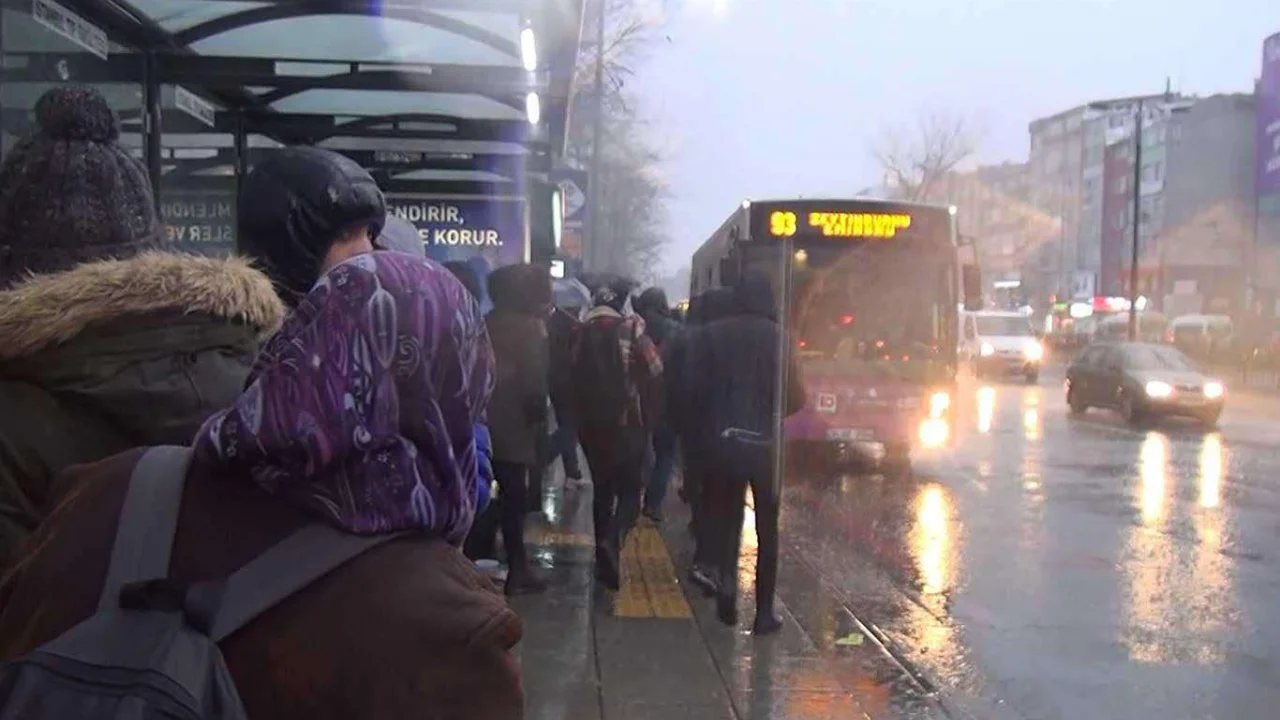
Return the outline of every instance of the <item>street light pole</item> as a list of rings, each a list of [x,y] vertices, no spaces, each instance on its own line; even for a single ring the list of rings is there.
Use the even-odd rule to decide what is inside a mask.
[[[1128,340],[1137,341],[1137,309],[1140,246],[1141,200],[1143,99],[1138,98],[1134,136],[1135,140],[1133,190],[1132,257],[1131,257],[1129,298],[1130,304],[1128,324]]]
[[[596,94],[592,133],[592,151],[588,190],[589,199],[588,216],[588,236],[584,251],[584,263],[589,271],[598,271],[601,257],[600,218],[602,210],[600,206],[601,190],[601,152],[604,100],[603,74],[606,0],[598,0],[598,13],[596,33],[597,52],[594,82]]]

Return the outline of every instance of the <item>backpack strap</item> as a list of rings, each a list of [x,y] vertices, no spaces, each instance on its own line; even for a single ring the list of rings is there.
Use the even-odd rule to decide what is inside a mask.
[[[213,642],[219,642],[277,604],[364,552],[408,533],[403,532],[366,536],[352,534],[321,523],[313,523],[298,530],[241,568],[223,581],[198,585],[192,588],[194,605],[216,606],[207,632]]]
[[[98,606],[99,611],[118,608],[121,589],[129,583],[166,577],[191,453],[191,448],[175,446],[159,446],[148,449],[134,467],[119,518],[109,566]]]

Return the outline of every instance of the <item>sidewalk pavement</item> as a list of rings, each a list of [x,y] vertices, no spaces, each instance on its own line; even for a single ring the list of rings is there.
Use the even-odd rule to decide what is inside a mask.
[[[688,515],[672,490],[667,505],[668,517],[660,528],[645,519],[632,533],[624,553],[622,590],[615,594],[598,589],[594,582],[590,487],[564,489],[562,482],[551,482],[544,503],[544,522],[534,523],[528,534],[532,554],[552,586],[545,595],[513,598],[512,605],[525,621],[525,638],[518,647],[526,696],[526,717],[536,720],[708,720],[933,718],[943,714],[922,683],[885,649],[822,584],[807,562],[789,561],[784,548],[778,605],[786,623],[782,632],[767,638],[752,637],[755,535],[750,511],[744,531],[739,628],[728,628],[715,619],[714,604],[684,582],[684,571],[691,549],[686,528]]]

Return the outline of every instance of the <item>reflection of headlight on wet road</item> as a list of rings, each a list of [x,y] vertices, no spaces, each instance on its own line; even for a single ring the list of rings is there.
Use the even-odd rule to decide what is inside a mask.
[[[985,434],[990,431],[995,407],[995,389],[989,386],[985,386],[979,389],[977,397],[978,417],[978,429],[979,433]]]
[[[1148,396],[1152,398],[1167,398],[1173,394],[1173,387],[1168,383],[1162,381],[1154,380],[1146,383],[1145,387],[1145,391]]]
[[[919,428],[918,437],[920,445],[927,450],[941,447],[946,444],[949,436],[949,425],[945,419],[937,418],[931,418],[922,422]]]
[[[1043,346],[1039,342],[1033,341],[1026,344],[1023,349],[1024,357],[1029,361],[1034,362],[1038,362],[1043,358],[1044,352]]]
[[[1199,503],[1202,508],[1217,508],[1221,501],[1221,487],[1224,471],[1224,449],[1220,435],[1216,433],[1206,435],[1202,445],[1199,459],[1200,479],[1200,488]]]
[[[983,342],[980,347],[980,355],[984,357],[993,355],[995,352],[995,348],[989,343]]]
[[[938,418],[945,414],[950,407],[951,401],[948,393],[944,391],[939,391],[932,394],[929,401],[929,410],[931,418]]]

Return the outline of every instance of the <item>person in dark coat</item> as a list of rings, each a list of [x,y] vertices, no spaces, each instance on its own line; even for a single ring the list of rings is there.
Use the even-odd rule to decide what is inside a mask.
[[[776,319],[774,297],[767,276],[748,272],[732,291],[736,307],[729,316],[708,322],[690,342],[692,385],[697,386],[696,399],[700,412],[692,424],[695,447],[705,454],[704,498],[707,526],[708,556],[719,573],[717,614],[724,623],[736,626],[736,581],[746,488],[750,486],[754,503],[755,526],[759,541],[756,575],[757,604],[754,631],[758,634],[774,633],[782,625],[774,609],[778,556],[778,515],[781,479],[776,472],[775,462],[780,436],[777,419],[796,413],[803,405],[804,393],[788,344]],[[779,398],[779,375],[785,368],[787,381]]]
[[[689,580],[709,594],[717,592],[720,575],[709,558],[713,543],[706,538],[708,526],[707,494],[703,492],[707,467],[708,441],[699,434],[698,421],[703,411],[700,393],[706,389],[706,384],[697,380],[698,368],[693,367],[694,358],[688,350],[705,325],[732,314],[734,308],[733,291],[727,288],[714,288],[692,297],[685,326],[671,339],[664,354],[664,381],[667,397],[668,420],[678,438],[682,465],[682,493],[691,510],[690,529],[694,539],[694,550]]]
[[[229,405],[239,395],[260,341],[279,326],[285,311],[268,278],[241,259],[216,259],[164,253],[166,232],[158,217],[145,169],[119,142],[119,123],[101,95],[91,88],[60,87],[43,94],[35,108],[37,131],[11,149],[0,171],[0,408],[0,568],[9,566],[24,541],[51,510],[50,483],[59,472],[74,464],[93,462],[137,446],[162,443],[187,444],[208,415]]]
[[[259,356],[248,388],[231,406],[208,419],[194,441],[169,571],[178,583],[222,578],[307,523],[324,522],[357,535],[403,531],[407,534],[364,553],[283,601],[219,644],[248,716],[278,720],[378,719],[515,720],[524,712],[519,667],[510,649],[521,639],[521,621],[456,546],[471,523],[475,456],[472,429],[491,389],[492,359],[476,304],[441,266],[397,253],[373,252],[346,260],[325,274]],[[133,450],[70,471],[58,481],[71,489],[30,545],[30,552],[0,582],[0,660],[9,661],[56,637],[96,611],[129,479],[144,450]],[[370,361],[352,373],[352,357],[331,348],[365,347]]]
[[[677,458],[677,437],[669,421],[663,412],[652,431],[651,445],[652,451],[652,462],[646,482],[643,510],[644,515],[655,522],[662,522],[662,507]],[[651,287],[642,292],[635,300],[634,309],[644,320],[646,332],[655,343],[665,362],[674,338],[680,331],[680,325],[673,317],[664,291],[657,287]]]
[[[538,437],[545,432],[549,372],[548,343],[544,319],[551,295],[549,273],[543,268],[531,265],[511,265],[495,269],[488,277],[489,296],[495,305],[485,319],[496,360],[496,384],[488,415],[492,444],[494,473],[498,484],[502,535],[508,561],[506,590],[509,595],[544,591],[546,586],[535,574],[524,544],[525,517],[529,503],[530,473],[538,461]]]
[[[425,247],[421,236],[415,226],[405,219],[388,213],[381,231],[374,241],[374,248],[402,252],[416,257],[425,256]],[[456,278],[458,273],[449,268]],[[448,269],[450,263],[444,263]]]
[[[371,175],[357,163],[339,153],[315,147],[290,147],[272,151],[243,178],[237,206],[237,251],[255,261],[273,281],[280,297],[291,309],[305,296],[324,271],[349,258],[371,252],[387,218],[384,196]]]
[[[546,445],[548,450],[545,464],[549,465],[557,456],[561,459],[566,478],[573,481],[580,481],[583,477],[578,458],[577,422],[573,414],[572,390],[573,380],[571,371],[573,338],[580,323],[580,318],[585,309],[580,308],[552,306],[547,322],[550,351],[550,377],[551,399],[556,419],[556,430],[548,439]]]
[[[663,363],[656,347],[644,330],[643,320],[634,314],[622,314],[628,298],[629,282],[619,278],[599,285],[593,293],[594,307],[586,314],[573,342],[574,414],[579,421],[579,438],[590,469],[593,486],[593,516],[596,539],[596,579],[607,588],[618,590],[621,580],[620,556],[627,537],[639,515],[643,482],[643,465],[646,440],[656,418]]]

